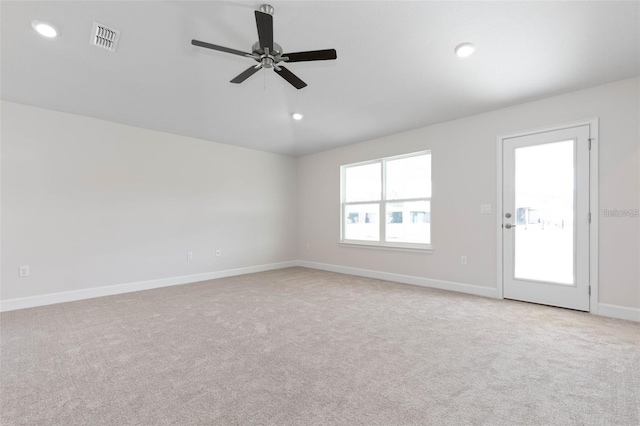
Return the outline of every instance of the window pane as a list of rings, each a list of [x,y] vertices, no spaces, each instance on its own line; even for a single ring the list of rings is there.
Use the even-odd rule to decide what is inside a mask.
[[[396,202],[386,203],[386,242],[411,243],[417,243],[430,244],[430,201],[414,201],[412,202]]]
[[[367,165],[350,167],[346,168],[345,173],[346,182],[345,187],[345,201],[349,202],[368,201],[377,201],[381,199],[381,162]]]
[[[365,205],[349,205],[345,206],[344,238],[350,240],[378,241],[380,235],[379,228],[379,204],[367,204]]]
[[[431,197],[431,154],[425,154],[417,156],[388,161],[386,164],[386,195],[387,199],[427,198]]]

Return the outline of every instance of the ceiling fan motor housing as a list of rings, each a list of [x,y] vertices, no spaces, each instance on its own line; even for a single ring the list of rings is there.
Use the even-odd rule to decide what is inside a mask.
[[[269,55],[276,57],[281,55],[283,51],[281,46],[278,44],[274,42],[273,45],[273,50],[269,50]],[[252,47],[252,51],[254,54],[261,55],[265,54],[265,50],[261,47],[259,42],[255,42]]]
[[[281,56],[282,54],[282,49],[280,45],[274,42],[273,45],[273,50],[268,52],[268,53],[261,47],[259,42],[256,42],[252,47],[252,51],[254,59],[258,62],[265,68],[272,68],[276,66],[280,62],[283,60]]]

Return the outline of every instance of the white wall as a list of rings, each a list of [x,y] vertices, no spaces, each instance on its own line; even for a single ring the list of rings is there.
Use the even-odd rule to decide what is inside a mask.
[[[0,295],[3,301],[13,299],[196,274],[290,261],[296,258],[296,170],[294,158],[136,128],[94,119],[6,102],[1,102],[2,174],[2,265]],[[31,275],[27,278],[18,278],[18,265],[30,265]],[[187,251],[193,251],[194,259],[187,262]],[[215,257],[215,249],[222,249],[222,256]]]
[[[595,117],[600,119],[599,157],[600,179],[599,186],[600,208],[600,215],[599,252],[599,303],[640,309],[640,279],[638,265],[640,261],[640,218],[607,218],[602,216],[602,209],[635,209],[640,207],[639,171],[640,167],[640,79],[633,78],[568,94],[414,130],[304,157],[298,159],[298,251],[300,260],[351,268],[358,268],[497,289],[496,261],[497,257],[496,215],[480,215],[480,204],[489,203],[495,208],[497,187],[496,136]],[[339,165],[431,148],[433,157],[432,240],[435,250],[430,254],[339,246]],[[460,265],[460,255],[468,255],[468,265]]]
[[[0,297],[2,301],[127,284],[301,260],[392,274],[467,284],[490,290],[496,288],[496,215],[479,215],[480,204],[496,204],[496,136],[594,117],[600,118],[600,236],[599,303],[640,310],[640,218],[604,218],[602,210],[640,208],[640,79],[636,78],[386,137],[296,159],[1,101],[2,180],[1,273]],[[433,254],[339,246],[339,165],[425,149],[433,150]],[[31,277],[18,278],[18,265],[30,265]],[[468,255],[468,266],[459,265],[459,256]],[[195,260],[186,261],[186,252],[193,251]],[[214,256],[219,247],[222,257]]]

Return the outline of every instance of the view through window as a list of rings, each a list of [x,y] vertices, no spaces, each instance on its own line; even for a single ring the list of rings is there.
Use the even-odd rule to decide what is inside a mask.
[[[341,242],[346,243],[426,249],[431,247],[431,154],[429,150],[421,152],[342,166],[341,171],[342,195],[341,210],[342,225]]]

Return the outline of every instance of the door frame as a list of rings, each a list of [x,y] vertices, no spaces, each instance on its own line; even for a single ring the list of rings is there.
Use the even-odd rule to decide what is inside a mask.
[[[496,143],[497,194],[496,201],[495,218],[497,250],[497,295],[499,299],[504,299],[503,252],[503,231],[501,226],[502,222],[503,198],[503,147],[505,139],[555,131],[580,126],[589,126],[590,153],[589,160],[590,165],[589,180],[589,208],[591,219],[589,230],[589,274],[590,288],[589,313],[598,314],[598,211],[598,178],[599,138],[598,117],[576,121],[540,128],[497,136]]]

